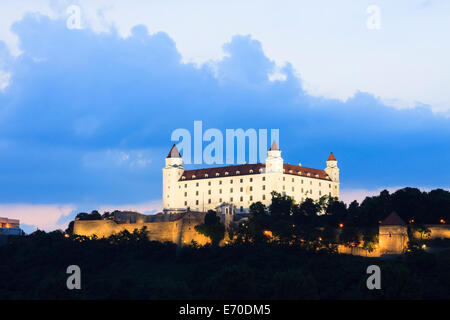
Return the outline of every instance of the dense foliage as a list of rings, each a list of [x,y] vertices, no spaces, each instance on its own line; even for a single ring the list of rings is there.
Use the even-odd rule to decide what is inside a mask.
[[[318,203],[308,199],[299,206],[289,196],[273,193],[271,205],[267,208],[260,202],[251,204],[248,220],[228,231],[229,244],[221,247],[216,245],[224,238],[224,227],[214,211],[208,212],[202,225],[195,229],[212,239],[213,244],[201,248],[196,243],[179,249],[174,244],[149,241],[146,230],[124,231],[104,239],[71,235],[71,225],[66,232],[56,231],[48,233],[37,231],[28,236],[13,238],[8,245],[0,247],[0,299],[388,299],[450,299],[450,239],[410,240],[410,253],[391,259],[369,258],[335,254],[337,241],[352,246],[361,244],[370,252],[377,243],[377,225],[394,210],[407,222],[416,221],[410,225],[409,232],[416,231],[425,238],[429,230],[424,224],[435,224],[441,221],[450,221],[450,193],[441,189],[425,192],[406,187],[391,194],[385,190],[378,196],[366,198],[361,204],[354,202],[348,207],[338,200],[324,197]],[[382,272],[382,290],[368,290],[366,286],[366,267],[373,264],[380,265]],[[66,286],[66,270],[69,265],[79,265],[82,272],[82,290],[68,290]],[[79,213],[78,218],[84,220],[111,219],[111,214]],[[434,255],[420,250],[425,243],[438,249]]]
[[[6,246],[0,247],[0,299],[450,299],[450,251],[443,251],[437,254],[420,253],[389,260],[333,254],[325,254],[294,245],[289,246],[270,243],[235,244],[223,247],[208,246],[204,247],[191,246],[179,248],[169,243],[149,242],[144,230],[132,232],[123,232],[107,239],[90,239],[83,237],[66,237],[59,231],[48,233],[38,231],[28,236],[16,239]],[[366,286],[366,268],[372,264],[380,265],[382,273],[382,290],[368,290]],[[81,268],[81,290],[70,290],[66,289],[67,267],[75,264]]]

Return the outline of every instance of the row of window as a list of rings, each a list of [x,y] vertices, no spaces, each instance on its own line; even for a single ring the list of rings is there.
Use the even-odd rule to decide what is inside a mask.
[[[240,203],[244,201],[244,197],[242,195],[239,199]],[[212,203],[212,199],[209,198],[207,201],[208,205]],[[266,195],[262,195],[262,201],[265,201],[266,199]],[[231,197],[230,198],[229,202],[232,203],[233,203],[234,199],[235,198]],[[250,202],[253,201],[253,196],[249,196],[249,200]],[[194,201],[196,205],[199,205],[199,201],[198,199]],[[222,203],[224,199],[220,198],[219,198],[219,203]],[[184,205],[187,206],[188,206],[188,201],[184,201]],[[302,197],[301,199],[301,203],[302,202],[306,199]],[[330,191],[329,196],[331,196],[331,192]],[[321,192],[319,192],[319,195],[321,195]],[[311,192],[312,194],[312,189]]]
[[[308,190],[305,192],[312,194],[313,193],[312,189]],[[210,188],[208,191],[208,195],[210,195],[212,194],[212,190]],[[199,194],[199,190],[195,191],[195,195],[198,196]],[[266,190],[266,186],[264,184],[262,187],[262,190]],[[253,187],[251,185],[249,188],[249,191],[253,191]],[[184,192],[184,197],[186,197],[188,196],[188,192]],[[240,187],[240,192],[244,192],[243,187]],[[301,188],[301,193],[305,193],[304,188]],[[293,187],[291,188],[292,192],[295,192],[295,187]],[[234,189],[232,188],[230,188],[230,193],[233,193]],[[285,191],[286,189],[284,185],[283,184],[282,190]],[[222,194],[222,189],[219,189],[219,194]],[[319,195],[322,195],[322,191],[320,189],[319,191]],[[335,188],[337,189],[337,185]],[[330,194],[331,196],[331,191]]]
[[[188,186],[188,184],[186,182],[184,185],[184,188],[187,188]],[[230,182],[230,184],[233,184],[234,179],[231,179]],[[219,185],[222,185],[222,180],[219,180]],[[208,186],[211,186],[211,181],[208,181]],[[199,187],[199,182],[196,182],[196,187]],[[242,183],[244,179],[239,179],[239,182]],[[249,182],[253,182],[253,178],[250,178]],[[302,180],[301,178],[301,184],[305,183],[304,182],[303,178]],[[262,181],[265,181],[265,177],[262,177]],[[310,181],[310,185],[313,185],[313,181]],[[321,184],[323,183],[319,182],[319,187],[323,185]],[[295,183],[294,177],[293,179],[292,177],[292,182]],[[285,178],[286,177],[283,177],[283,181],[286,181]],[[331,188],[331,184],[329,184],[329,188]]]

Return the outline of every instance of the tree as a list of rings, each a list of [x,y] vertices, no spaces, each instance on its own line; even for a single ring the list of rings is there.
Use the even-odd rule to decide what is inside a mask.
[[[378,244],[378,233],[373,231],[374,230],[367,230],[363,235],[363,246],[368,252],[372,252],[376,247]]]
[[[347,215],[348,215],[346,206],[344,202],[333,199],[330,198],[326,211],[326,214],[331,217],[332,224],[337,225],[335,224],[347,222]]]
[[[342,231],[339,237],[339,239],[341,243],[346,245],[355,247],[359,245],[360,241],[360,234],[357,228],[350,226],[345,226]]]
[[[310,198],[306,198],[306,200],[301,203],[299,207],[294,210],[294,222],[298,224],[309,224],[313,222],[317,216],[320,210],[320,205]]]
[[[249,219],[247,225],[249,234],[253,241],[256,242],[266,241],[267,237],[263,234],[265,229],[269,228],[270,222],[266,213],[266,209],[265,205],[260,202],[257,202],[250,205],[249,210]]]
[[[206,221],[202,224],[195,226],[195,230],[199,233],[204,235],[210,238],[213,245],[216,247],[225,236],[225,226],[221,223],[219,218],[214,210],[209,210],[205,216],[204,221]]]
[[[281,194],[274,191],[271,193],[272,197],[272,201],[269,207],[269,210],[272,217],[276,219],[288,219],[292,215],[294,206],[295,206],[294,203],[293,199],[289,196],[285,195],[281,195]]]

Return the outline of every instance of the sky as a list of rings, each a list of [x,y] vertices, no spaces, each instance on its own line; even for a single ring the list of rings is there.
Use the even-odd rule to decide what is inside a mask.
[[[347,202],[387,189],[392,191],[407,186],[428,190],[436,188],[450,189],[450,170],[446,167],[450,160],[450,43],[448,39],[450,5],[448,1],[241,1],[18,1],[3,0],[0,4],[0,216],[20,219],[25,230],[65,228],[79,211],[128,209],[152,214],[161,209],[162,166],[172,143],[171,134],[177,127],[193,131],[193,121],[202,120],[204,129],[279,129],[282,154],[285,162],[323,169],[329,153],[333,150],[341,170],[341,196]],[[368,28],[369,6],[379,8],[378,28]],[[79,19],[73,20],[73,6],[80,9]],[[74,30],[73,21],[81,22]]]

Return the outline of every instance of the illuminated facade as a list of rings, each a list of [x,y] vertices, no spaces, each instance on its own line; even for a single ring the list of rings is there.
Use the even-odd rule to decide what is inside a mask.
[[[271,202],[271,192],[273,191],[290,196],[298,203],[303,202],[307,197],[317,201],[324,196],[330,196],[339,199],[339,170],[336,159],[332,152],[326,162],[326,168],[322,170],[284,163],[280,150],[275,142],[268,151],[268,156],[265,163],[247,164],[192,170],[184,170],[183,165],[183,160],[175,144],[171,149],[166,159],[166,165],[163,169],[163,209],[167,212],[183,211],[187,208],[196,211],[204,212],[210,209],[215,209],[222,204],[232,204],[236,209],[236,213],[246,213],[252,203],[260,201],[268,207]]]

